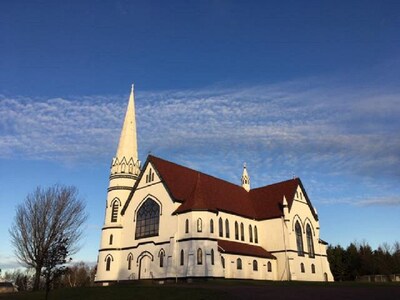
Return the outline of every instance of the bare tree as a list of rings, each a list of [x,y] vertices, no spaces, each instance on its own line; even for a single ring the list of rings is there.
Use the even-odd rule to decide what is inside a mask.
[[[88,265],[83,262],[78,262],[80,263],[75,263],[75,264],[68,267],[64,275],[63,274],[63,278],[62,282],[63,286],[72,287],[79,287],[90,286],[92,283],[92,275],[94,267],[90,269],[89,265]]]
[[[75,254],[79,247],[78,243],[82,234],[82,226],[87,218],[84,202],[78,198],[78,192],[76,187],[56,185],[46,189],[38,187],[35,191],[27,196],[24,202],[17,207],[13,226],[9,230],[15,253],[19,262],[27,267],[32,267],[35,271],[35,278],[33,289],[36,290],[39,288],[41,272],[47,267],[46,264],[50,259],[52,249],[59,247],[58,243],[62,242],[66,252],[70,255]]]

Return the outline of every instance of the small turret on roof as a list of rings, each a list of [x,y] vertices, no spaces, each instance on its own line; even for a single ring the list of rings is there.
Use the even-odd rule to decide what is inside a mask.
[[[245,162],[243,166],[243,171],[241,179],[241,183],[243,188],[248,192],[250,191],[250,178],[247,171],[246,164]]]

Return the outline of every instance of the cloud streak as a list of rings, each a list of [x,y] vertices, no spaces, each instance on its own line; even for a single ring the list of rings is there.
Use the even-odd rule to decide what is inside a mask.
[[[156,92],[146,91],[137,93],[136,98],[139,137],[141,150],[145,153],[150,150],[157,155],[179,153],[184,161],[187,155],[203,155],[211,150],[216,157],[234,157],[242,160],[249,156],[255,161],[268,161],[268,157],[274,157],[270,164],[278,163],[294,170],[301,164],[310,170],[322,166],[330,173],[347,172],[363,176],[377,176],[400,177],[400,93],[375,89],[353,89],[333,86],[317,80],[309,80],[270,85],[236,88],[212,88],[196,90],[164,91]],[[20,158],[74,162],[108,160],[114,154],[128,96],[108,96],[77,97],[68,99],[35,99],[0,96],[0,158]]]
[[[381,206],[400,206],[400,197],[396,195],[386,195],[384,196],[379,196],[360,198],[361,197],[355,198],[351,198],[345,197],[340,199],[330,200],[323,200],[319,201],[319,203],[328,204],[346,204],[360,207]]]

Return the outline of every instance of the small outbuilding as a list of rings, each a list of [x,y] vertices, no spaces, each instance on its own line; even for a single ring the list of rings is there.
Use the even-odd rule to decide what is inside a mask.
[[[16,292],[18,291],[14,284],[11,282],[0,282],[0,293],[9,293]]]

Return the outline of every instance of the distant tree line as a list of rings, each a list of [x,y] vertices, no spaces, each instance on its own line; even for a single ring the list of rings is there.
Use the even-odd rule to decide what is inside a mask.
[[[66,267],[62,275],[58,276],[52,283],[52,288],[77,287],[86,287],[94,285],[94,280],[96,272],[96,267],[91,267],[83,262],[78,262],[80,263],[73,264]],[[17,286],[19,291],[28,291],[32,290],[35,280],[35,273],[28,269],[27,268],[25,272],[19,269],[12,271],[6,271],[2,277],[2,279],[6,281],[13,282]],[[46,278],[42,277],[39,283],[39,288],[45,289],[46,282]]]
[[[354,242],[345,248],[339,245],[328,245],[327,253],[332,273],[336,281],[348,281],[355,280],[357,277],[367,275],[383,275],[400,274],[400,242],[395,242],[392,246],[386,243],[382,244],[374,251],[367,242],[358,243]]]

